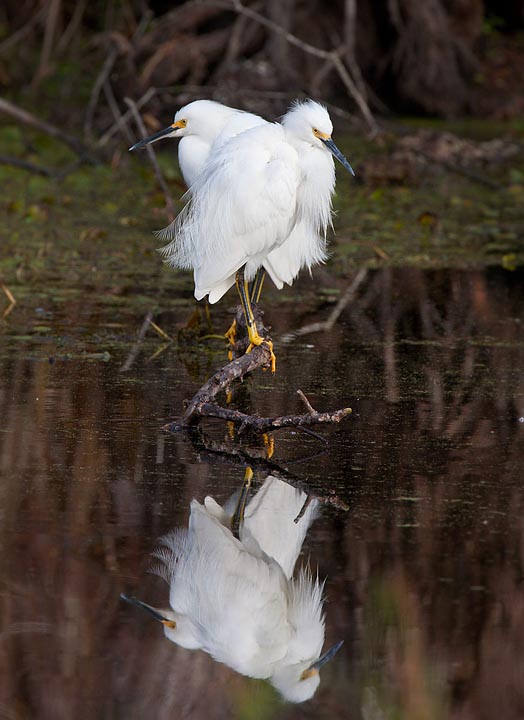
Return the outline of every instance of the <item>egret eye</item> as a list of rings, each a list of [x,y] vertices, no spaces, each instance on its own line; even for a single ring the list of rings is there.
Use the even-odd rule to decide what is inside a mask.
[[[187,125],[187,121],[186,119],[182,119],[178,122],[180,123],[180,127],[186,127]]]

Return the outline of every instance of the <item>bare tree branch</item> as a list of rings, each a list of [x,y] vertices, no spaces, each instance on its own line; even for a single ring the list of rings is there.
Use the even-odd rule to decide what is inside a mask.
[[[91,136],[94,117],[100,93],[110,74],[120,51],[114,46],[109,53],[99,74],[96,79],[92,89],[85,116],[84,123],[84,132],[87,138]]]
[[[106,145],[113,135],[121,129],[133,116],[133,111],[130,107],[125,113],[120,115],[116,122],[101,136],[97,143],[100,148]],[[142,97],[137,100],[135,104],[137,110],[141,109],[157,92],[156,88],[152,87],[147,90]]]
[[[53,173],[50,169],[12,156],[0,155],[0,165],[8,165],[28,171],[34,174],[41,175],[47,177],[52,177]]]
[[[378,133],[378,127],[366,101],[341,59],[339,50],[324,50],[302,40],[279,25],[251,8],[244,6],[241,0],[231,0],[231,2],[224,2],[220,0],[198,0],[198,4],[211,4],[228,10],[232,10],[249,18],[284,38],[291,44],[305,52],[321,59],[331,62],[348,92],[355,101],[372,134]],[[348,60],[353,73],[355,61]]]
[[[172,199],[166,182],[159,165],[153,148],[150,144],[145,147],[154,170],[155,176],[162,190],[166,205],[166,209],[171,221],[176,215]],[[144,139],[148,134],[145,125],[134,101],[127,97],[124,100],[132,112],[134,118],[141,133]]]
[[[62,142],[72,150],[85,162],[95,163],[97,161],[89,153],[85,145],[78,139],[58,128],[36,117],[27,111],[0,97],[0,112],[4,112],[22,123],[48,135]]]
[[[254,415],[249,415],[236,410],[224,408],[215,403],[201,403],[198,408],[198,412],[201,417],[213,417],[240,425],[239,433],[243,432],[248,428],[263,433],[277,430],[288,427],[297,427],[325,423],[338,423],[352,412],[352,408],[345,408],[330,412],[319,412],[313,409],[301,391],[297,391],[307,401],[307,413],[289,415],[273,417],[261,417]],[[180,423],[170,423],[163,428],[171,431],[181,429],[186,426],[183,418]]]

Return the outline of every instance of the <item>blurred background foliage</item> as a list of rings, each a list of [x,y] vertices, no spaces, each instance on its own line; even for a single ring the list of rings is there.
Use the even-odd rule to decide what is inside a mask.
[[[218,91],[221,101],[259,111],[286,107],[282,100],[303,93],[334,103],[349,112],[367,106],[374,113],[426,114],[447,117],[465,115],[504,119],[521,117],[524,110],[522,71],[524,64],[524,0],[335,0],[328,3],[317,0],[244,0],[219,0],[179,2],[56,0],[4,0],[0,12],[0,84],[3,95],[43,112],[57,124],[71,127],[84,123],[85,131],[110,127],[115,111],[126,95],[138,101],[151,87],[156,89],[147,110],[154,114],[183,102],[199,86],[198,96],[211,96]],[[299,41],[290,43],[282,33],[290,34]],[[344,80],[340,62],[350,77]]]

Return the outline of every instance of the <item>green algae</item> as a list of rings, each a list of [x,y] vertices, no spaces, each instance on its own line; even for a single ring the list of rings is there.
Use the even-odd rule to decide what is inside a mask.
[[[152,232],[168,223],[162,194],[158,190],[152,170],[144,159],[123,152],[114,168],[106,164],[79,166],[60,180],[36,175],[7,166],[0,166],[0,180],[4,189],[0,219],[0,278],[21,305],[29,309],[39,305],[52,307],[59,316],[70,304],[82,304],[86,298],[96,299],[98,323],[109,323],[126,311],[130,317],[166,306],[185,312],[193,293],[191,273],[176,272],[164,266],[156,250],[158,243]],[[524,264],[524,161],[522,156],[485,174],[501,188],[497,190],[455,173],[443,171],[421,179],[416,185],[370,186],[358,181],[358,165],[369,156],[387,152],[387,144],[337,134],[337,141],[356,167],[357,181],[337,167],[335,234],[329,238],[329,271],[340,276],[361,267],[409,266],[425,268],[478,268],[497,265],[511,271]],[[27,160],[54,168],[65,168],[75,160],[67,148],[36,133],[29,146],[19,127],[8,125],[0,128],[0,153],[20,156]],[[160,162],[165,171],[169,188],[178,208],[183,189],[172,144],[160,150]],[[323,283],[318,293],[318,302],[333,303],[337,298],[337,290]],[[300,291],[292,294],[278,293],[278,303],[301,303]],[[30,332],[45,334],[42,322],[32,328],[33,317],[18,335]],[[476,133],[487,137],[491,128],[476,126]],[[0,316],[8,300],[1,294]],[[517,129],[505,128],[515,136]]]

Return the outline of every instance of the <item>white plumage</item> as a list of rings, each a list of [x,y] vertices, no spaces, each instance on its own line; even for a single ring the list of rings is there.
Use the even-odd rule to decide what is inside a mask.
[[[173,237],[172,241],[161,251],[167,263],[175,267],[194,268],[195,297],[199,300],[208,294],[210,303],[217,302],[234,283],[237,271],[245,266],[245,280],[252,279],[270,252],[281,245],[290,234],[295,224],[297,212],[297,192],[300,180],[300,172],[297,153],[287,140],[285,130],[280,124],[266,124],[246,131],[227,141],[210,156],[202,172],[191,186],[189,202],[172,225],[167,228],[162,238]]]
[[[129,149],[134,150],[167,137],[180,139],[178,147],[178,161],[186,185],[190,187],[201,172],[210,154],[212,146],[216,141],[219,146],[229,138],[245,130],[266,122],[263,118],[251,113],[236,109],[211,100],[196,100],[180,108],[176,113],[172,124],[166,128],[145,139],[138,142]]]
[[[296,102],[285,115],[281,125],[268,123],[258,116],[233,109],[211,101],[194,101],[178,111],[171,127],[135,145],[133,149],[166,136],[182,137],[179,147],[179,163],[186,182],[190,186],[185,209],[172,224],[158,234],[167,244],[161,251],[167,263],[173,267],[194,268],[195,296],[198,300],[208,294],[210,303],[217,302],[234,283],[237,271],[245,265],[245,279],[252,279],[259,268],[264,268],[280,290],[284,283],[291,284],[302,268],[310,268],[326,259],[326,231],[331,222],[331,202],[335,181],[333,154],[352,172],[351,167],[331,140],[332,124],[326,109],[314,101]]]
[[[178,529],[164,538],[156,556],[162,563],[157,571],[170,585],[170,608],[156,618],[164,622],[166,636],[175,643],[190,649],[201,649],[240,673],[257,678],[267,678],[288,701],[301,702],[312,696],[319,684],[318,668],[337,651],[338,645],[320,658],[324,637],[324,621],[322,605],[322,584],[305,568],[293,579],[293,571],[307,531],[317,512],[317,500],[312,502],[298,522],[294,522],[306,498],[305,494],[270,476],[247,506],[238,539],[231,532],[230,525],[232,508],[236,501],[235,495],[223,508],[210,496],[202,504],[192,500],[188,529]]]

